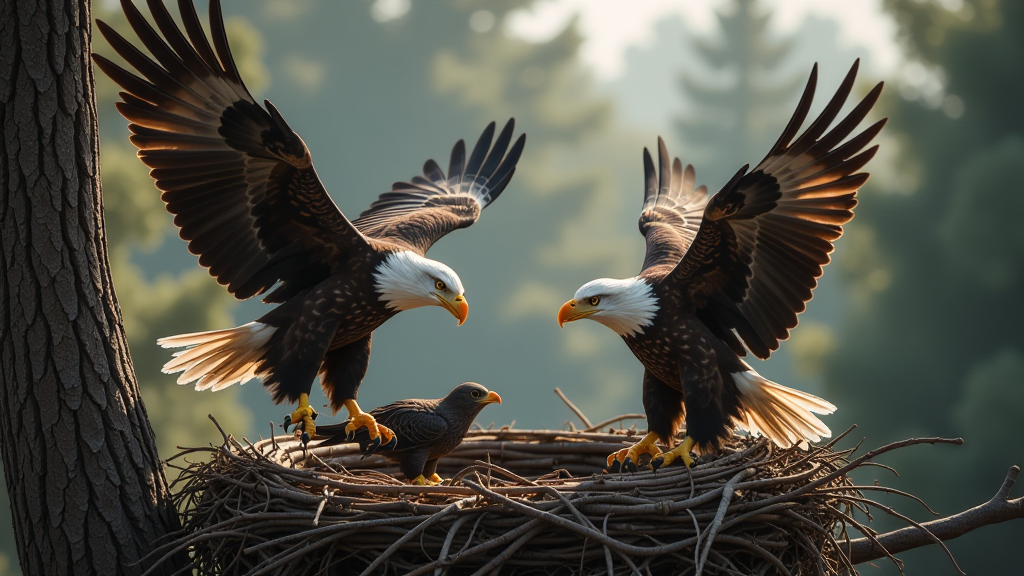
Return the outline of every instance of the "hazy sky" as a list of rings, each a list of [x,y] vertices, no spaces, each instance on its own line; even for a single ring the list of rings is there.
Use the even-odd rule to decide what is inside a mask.
[[[560,32],[571,17],[578,16],[580,32],[585,36],[580,57],[590,65],[600,80],[612,80],[622,73],[625,51],[633,46],[644,47],[650,42],[653,29],[659,20],[679,14],[690,30],[699,34],[713,35],[717,26],[715,11],[727,9],[730,0],[646,0],[642,2],[623,2],[619,0],[541,0],[530,10],[512,14],[507,24],[509,32],[522,38],[542,41]],[[811,15],[837,20],[840,28],[838,40],[841,48],[864,48],[870,53],[871,73],[884,76],[900,63],[900,51],[895,39],[895,23],[882,10],[882,0],[769,0],[762,4],[773,11],[771,29],[780,34],[792,33]]]

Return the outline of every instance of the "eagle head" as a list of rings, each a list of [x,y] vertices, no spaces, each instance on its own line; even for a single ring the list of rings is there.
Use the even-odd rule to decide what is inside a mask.
[[[636,277],[627,279],[614,279],[604,278],[591,281],[579,288],[572,299],[564,304],[559,310],[557,318],[559,325],[588,317],[607,326],[623,337],[643,332],[643,328],[651,324],[658,309],[658,301],[653,292],[652,286],[645,280]]]
[[[453,389],[442,401],[442,405],[449,406],[474,414],[478,413],[485,405],[493,403],[501,404],[502,400],[500,396],[497,392],[491,391],[479,384],[472,382],[465,382]]]
[[[426,258],[409,251],[397,251],[389,254],[374,272],[375,288],[381,298],[389,307],[402,311],[420,307],[433,305],[445,308],[463,324],[468,316],[468,304],[464,295],[464,289],[460,278],[451,268],[440,262]]]

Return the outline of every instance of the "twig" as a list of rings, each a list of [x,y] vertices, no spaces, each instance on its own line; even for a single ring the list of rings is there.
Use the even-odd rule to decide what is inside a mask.
[[[576,415],[583,423],[586,429],[592,428],[592,424],[582,411],[572,403],[560,389],[557,386],[554,391]]]
[[[447,555],[455,536],[463,524],[471,518],[469,515],[458,517],[449,530],[438,556],[438,560],[444,559]],[[439,567],[434,572],[435,576],[440,576],[443,568]]]
[[[740,471],[727,482],[723,488],[721,501],[718,510],[710,527],[707,532],[707,537],[704,546],[704,550],[696,569],[696,576],[701,576],[705,564],[710,550],[718,531],[721,526],[730,503],[735,493],[736,484],[742,480],[756,473],[756,470],[749,468]]]
[[[410,540],[417,534],[449,514],[461,508],[465,501],[461,500],[451,504],[439,513],[433,515],[429,517],[396,541],[381,554],[362,572],[360,576],[368,576],[406,542]]]
[[[482,576],[498,569],[517,551],[530,540],[546,528],[542,525],[527,532],[519,537],[502,552],[478,570],[471,576]]]
[[[646,414],[630,413],[627,414],[624,414],[608,419],[585,429],[583,432],[594,432],[598,431],[605,426],[628,419],[646,419]]]

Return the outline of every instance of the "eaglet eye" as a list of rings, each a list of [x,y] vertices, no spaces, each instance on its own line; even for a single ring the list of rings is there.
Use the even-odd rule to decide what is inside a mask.
[[[435,280],[435,286],[436,290],[441,291],[447,290],[446,289],[446,285],[443,281],[439,280]]]
[[[481,396],[481,392],[478,390],[474,390],[471,392],[471,396],[474,398],[478,398]]]
[[[590,306],[597,306],[600,302],[600,297],[596,296],[594,296],[589,298],[588,302]]]

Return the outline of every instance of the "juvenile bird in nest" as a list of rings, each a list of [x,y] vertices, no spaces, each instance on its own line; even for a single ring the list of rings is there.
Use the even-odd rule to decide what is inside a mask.
[[[657,171],[650,153],[644,149],[645,196],[638,227],[646,240],[646,253],[640,274],[626,279],[598,279],[583,285],[556,315],[560,325],[585,318],[604,324],[619,334],[644,367],[642,398],[650,431],[638,444],[608,456],[610,470],[634,470],[640,454],[651,454],[654,469],[678,459],[691,466],[690,448],[713,449],[737,427],[767,436],[780,446],[804,445],[830,435],[829,428],[814,415],[832,413],[836,407],[821,398],[774,383],[758,374],[742,358],[748,351],[760,359],[768,358],[797,324],[797,315],[804,311],[836,241],[853,215],[857,191],[869,177],[862,170],[878,149],[868,145],[886,123],[883,119],[852,135],[878,98],[883,85],[877,84],[841,121],[835,122],[853,88],[858,65],[854,65],[831,101],[803,133],[798,133],[809,112],[818,74],[815,65],[796,111],[776,143],[753,171],[744,165],[718,193],[710,197],[705,186],[697,186],[694,168],[671,158],[659,138]],[[676,447],[671,444],[683,420],[687,436]],[[659,440],[671,449],[664,453],[655,444]]]
[[[167,373],[181,372],[178,384],[194,383],[197,390],[216,390],[259,378],[276,403],[291,402],[299,405],[285,420],[301,429],[304,443],[315,434],[315,413],[307,398],[317,375],[334,412],[345,407],[351,428],[366,428],[370,437],[390,441],[393,434],[357,406],[357,392],[368,367],[373,331],[399,312],[425,306],[439,306],[464,323],[469,311],[461,278],[447,264],[425,257],[432,245],[450,232],[472,225],[509,184],[525,144],[524,134],[513,142],[514,121],[510,120],[498,134],[492,121],[469,152],[462,139],[453,147],[446,173],[433,159],[425,163],[422,175],[393,185],[355,219],[349,219],[335,204],[315,170],[309,149],[269,100],[261,107],[245,86],[231,54],[219,0],[210,1],[209,36],[191,0],[179,0],[180,26],[160,0],[148,0],[154,23],[150,24],[131,0],[122,0],[123,12],[147,53],[100,20],[97,27],[129,69],[99,55],[92,55],[97,66],[123,88],[117,108],[128,121],[139,158],[148,168],[191,253],[238,300],[263,295],[263,302],[280,305],[254,321],[235,328],[160,338],[160,346],[181,349],[162,369]]]
[[[375,409],[370,412],[377,422],[393,430],[396,436],[391,442],[382,445],[380,438],[371,438],[364,429],[350,431],[347,421],[339,424],[318,427],[318,435],[328,437],[318,446],[327,446],[358,441],[361,451],[366,455],[378,453],[398,463],[405,478],[415,485],[435,485],[444,481],[436,472],[438,460],[453,451],[462,441],[476,417],[487,404],[501,403],[501,396],[479,384],[468,382],[456,387],[442,399],[411,399],[401,400]]]

